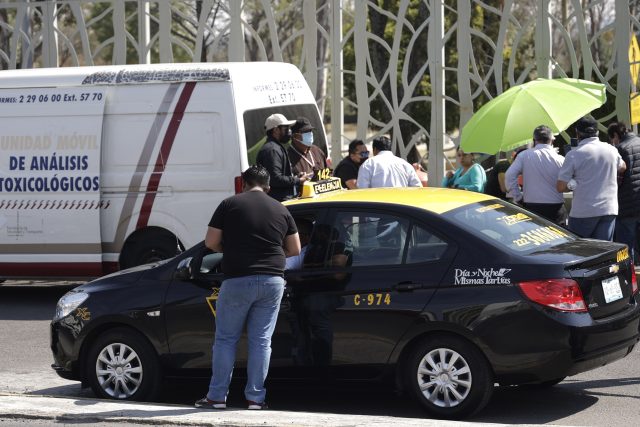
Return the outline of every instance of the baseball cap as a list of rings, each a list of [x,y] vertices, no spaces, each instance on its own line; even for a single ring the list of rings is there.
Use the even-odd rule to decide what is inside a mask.
[[[598,132],[597,121],[589,116],[585,116],[576,122],[576,128],[580,133],[585,134],[594,134]]]
[[[298,117],[297,119],[291,128],[292,133],[305,133],[310,131],[314,129],[309,120],[305,117]]]
[[[297,122],[294,120],[289,120],[282,114],[277,113],[271,115],[266,119],[265,124],[265,130],[268,131],[275,128],[279,126],[290,126]]]
[[[533,134],[533,139],[539,141],[552,140],[554,139],[552,130],[547,126],[543,125],[542,125],[535,128]]]

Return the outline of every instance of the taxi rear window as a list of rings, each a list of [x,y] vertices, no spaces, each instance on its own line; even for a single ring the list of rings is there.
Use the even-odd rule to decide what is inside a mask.
[[[520,253],[526,253],[555,246],[564,243],[576,240],[577,236],[566,229],[534,214],[526,211],[514,205],[498,200],[488,200],[478,203],[470,204],[443,214],[443,217],[447,218],[474,234],[479,234],[500,245]]]

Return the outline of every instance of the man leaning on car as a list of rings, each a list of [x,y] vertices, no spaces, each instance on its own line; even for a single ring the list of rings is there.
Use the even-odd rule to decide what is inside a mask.
[[[205,246],[219,253],[223,253],[222,270],[225,278],[221,286],[217,303],[216,327],[212,358],[212,375],[207,395],[195,403],[196,408],[225,409],[227,395],[235,361],[236,346],[246,322],[249,347],[245,393],[248,409],[266,409],[264,383],[268,371],[271,352],[271,341],[285,284],[283,276],[286,256],[298,255],[301,249],[299,237],[294,220],[288,210],[279,202],[267,195],[270,177],[268,172],[264,167],[256,165],[249,168],[242,175],[244,185],[242,193],[223,200],[212,216],[205,240]]]

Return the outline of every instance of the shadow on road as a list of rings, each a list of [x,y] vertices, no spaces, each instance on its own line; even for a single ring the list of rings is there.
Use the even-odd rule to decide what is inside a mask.
[[[282,411],[403,417],[408,418],[427,418],[426,414],[409,396],[401,396],[380,385],[349,385],[336,387],[308,384],[273,382],[268,385],[268,401],[271,409]],[[638,377],[618,380],[586,381],[566,382],[554,387],[541,390],[524,387],[496,387],[492,400],[480,414],[467,420],[477,422],[515,424],[539,424],[552,423],[571,416],[593,405],[599,400],[597,395],[602,393],[586,390],[601,387],[614,387],[628,381],[640,383]],[[178,404],[190,406],[207,392],[208,380],[171,380],[166,382],[161,395],[155,402],[163,404]],[[38,390],[29,394],[91,398],[95,397],[90,389],[81,389],[79,383],[66,386]],[[233,380],[227,404],[231,410],[244,408],[243,382]]]
[[[472,419],[474,421],[492,423],[519,424],[539,424],[552,423],[580,412],[597,403],[599,398],[585,393],[581,382],[577,382],[577,386],[573,388],[567,388],[563,384],[545,389],[533,389],[525,387],[499,387],[495,389],[494,394],[490,402],[484,410]]]

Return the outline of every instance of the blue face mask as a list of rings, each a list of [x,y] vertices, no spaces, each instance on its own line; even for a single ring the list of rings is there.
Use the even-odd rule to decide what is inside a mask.
[[[310,147],[313,143],[314,141],[312,132],[302,133],[302,138],[301,143],[306,146]]]

